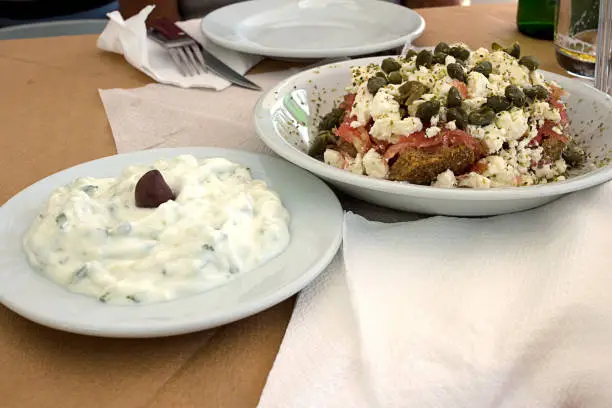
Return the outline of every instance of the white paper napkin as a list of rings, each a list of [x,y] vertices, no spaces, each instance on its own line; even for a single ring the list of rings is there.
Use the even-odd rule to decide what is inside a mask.
[[[183,88],[197,87],[204,88],[211,88],[219,91],[228,87],[230,82],[212,73],[201,74],[191,77],[183,77],[167,52],[163,47],[147,37],[147,31],[145,21],[155,6],[147,6],[136,15],[124,21],[119,11],[115,11],[108,14],[109,22],[98,39],[97,46],[103,50],[122,54],[129,63],[155,80],[160,83],[174,85]],[[177,23],[178,26],[203,45],[206,49],[239,73],[244,74],[252,67],[261,61],[262,57],[253,55],[240,53],[220,47],[207,40],[201,31],[200,26],[201,18]]]
[[[234,148],[258,152],[271,152],[257,136],[253,124],[252,109],[262,92],[236,87],[231,87],[221,93],[204,91],[199,89],[186,89],[158,84],[150,84],[141,88],[98,90],[106,112],[118,152],[122,153],[160,147],[209,146]],[[254,75],[250,77],[266,91],[282,79],[297,71],[293,69]]]
[[[547,206],[527,212],[485,219],[462,219],[435,217],[406,223],[386,224],[371,222],[349,212],[345,217],[343,259],[337,259],[327,272],[300,294],[297,305],[260,401],[259,408],[363,408],[460,408],[600,408],[612,406],[612,211],[612,183],[563,198]]]

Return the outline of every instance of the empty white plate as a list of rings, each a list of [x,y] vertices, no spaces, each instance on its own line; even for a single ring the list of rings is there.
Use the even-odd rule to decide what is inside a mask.
[[[373,0],[255,0],[233,4],[219,9],[207,15],[202,21],[202,30],[209,39],[226,48],[249,53],[282,58],[316,58],[337,57],[361,55],[401,47],[407,42],[411,42],[423,32],[425,25],[423,18],[411,9],[385,1]]]
[[[153,337],[180,334],[204,329],[228,323],[256,313],[280,302],[302,289],[328,265],[340,246],[343,211],[335,195],[324,183],[309,173],[285,161],[268,156],[232,150],[198,147],[194,148],[159,149],[112,156],[79,165],[50,176],[30,186],[12,198],[0,208],[0,302],[17,313],[35,322],[58,329],[83,334],[110,337]],[[191,154],[198,158],[222,157],[251,168],[254,178],[265,180],[271,188],[278,192],[291,217],[290,226],[291,242],[283,253],[255,270],[240,274],[223,285],[202,293],[166,302],[135,305],[116,305],[103,303],[93,298],[71,292],[31,269],[22,248],[22,237],[53,190],[81,176],[102,177],[116,177],[127,165],[153,163],[156,159],[173,157],[181,154]]]

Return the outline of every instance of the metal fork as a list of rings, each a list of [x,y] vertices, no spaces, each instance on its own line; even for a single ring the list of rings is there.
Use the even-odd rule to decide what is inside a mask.
[[[191,37],[170,20],[165,18],[158,18],[151,23],[151,28],[149,32],[150,38],[159,43],[166,48],[169,54],[183,76],[192,76],[208,72],[208,69],[198,43]]]

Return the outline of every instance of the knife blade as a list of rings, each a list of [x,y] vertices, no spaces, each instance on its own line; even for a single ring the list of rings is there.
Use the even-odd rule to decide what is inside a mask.
[[[176,45],[183,45],[192,41],[194,45],[198,48],[205,63],[208,69],[221,77],[236,85],[246,88],[260,91],[261,87],[251,81],[241,74],[237,72],[204,48],[201,43],[196,40],[169,19],[161,17],[154,20],[151,25],[154,34],[162,35],[160,40],[168,44],[173,43]],[[155,39],[155,35],[152,37]]]
[[[262,90],[262,88],[234,70],[205,49],[200,43],[196,41],[198,47],[199,47],[208,68],[218,75],[235,84],[250,89],[260,91]]]

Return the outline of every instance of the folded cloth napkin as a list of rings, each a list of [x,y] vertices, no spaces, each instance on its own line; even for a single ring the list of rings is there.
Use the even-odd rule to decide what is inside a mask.
[[[409,222],[390,224],[375,223],[349,212],[345,215],[343,253],[319,279],[301,293],[286,334],[259,403],[259,408],[380,408],[543,408],[612,407],[612,270],[609,253],[612,246],[612,182],[602,186],[565,197],[540,209],[485,219],[465,219],[435,217]]]
[[[222,90],[230,86],[230,82],[212,73],[207,73],[189,77],[182,76],[165,48],[147,37],[147,29],[144,23],[155,6],[147,6],[136,15],[124,21],[119,11],[115,11],[108,14],[109,22],[99,37],[96,45],[103,50],[122,54],[129,63],[155,80],[160,83],[173,85],[185,88],[196,87]],[[263,57],[240,53],[219,47],[206,39],[200,29],[200,18],[177,23],[177,25],[195,39],[209,51],[236,71],[243,74],[260,61]]]

